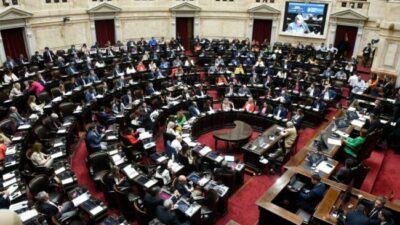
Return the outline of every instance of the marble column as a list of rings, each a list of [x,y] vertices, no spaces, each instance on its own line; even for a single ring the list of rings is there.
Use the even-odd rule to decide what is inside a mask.
[[[2,36],[0,34],[0,65],[2,65],[4,64],[2,63],[6,61],[6,55],[4,47],[3,42]]]
[[[121,26],[121,22],[120,18],[116,17],[115,17],[114,21],[115,37],[115,41],[119,41],[118,40],[122,42],[124,40],[121,40],[122,36]]]
[[[251,42],[253,38],[253,32],[254,20],[254,16],[251,14],[248,20],[248,29],[247,36],[250,41]]]
[[[351,57],[357,57],[359,50],[362,37],[363,31],[363,26],[358,26],[358,28],[356,40],[354,45],[353,56]]]

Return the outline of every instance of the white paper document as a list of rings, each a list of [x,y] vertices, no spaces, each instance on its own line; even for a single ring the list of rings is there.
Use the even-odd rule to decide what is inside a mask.
[[[328,144],[340,146],[341,144],[341,140],[339,139],[328,138],[327,141]]]
[[[96,215],[104,209],[100,206],[98,206],[90,210],[90,214],[95,215]]]
[[[334,169],[334,166],[330,164],[326,161],[322,161],[321,164],[320,162],[316,168],[316,170],[320,171],[326,174],[330,174]]]

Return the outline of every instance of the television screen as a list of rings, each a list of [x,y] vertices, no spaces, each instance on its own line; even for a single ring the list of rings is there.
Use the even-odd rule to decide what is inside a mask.
[[[283,23],[283,33],[288,34],[304,36],[314,36],[316,37],[323,36],[325,27],[328,4],[318,3],[287,2],[286,1],[285,15]]]

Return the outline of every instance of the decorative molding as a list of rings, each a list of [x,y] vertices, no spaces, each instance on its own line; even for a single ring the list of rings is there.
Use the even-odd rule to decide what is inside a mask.
[[[14,20],[23,19],[29,18],[33,16],[33,13],[27,12],[29,11],[22,10],[18,8],[12,6],[5,9],[4,11],[0,12],[0,21],[10,20]]]
[[[350,20],[364,21],[368,20],[368,16],[365,15],[355,11],[356,10],[351,9],[347,9],[345,10],[339,11],[331,14],[330,17],[333,18],[339,19]]]
[[[273,7],[269,6],[265,4],[263,4],[258,6],[250,8],[247,10],[249,13],[266,14],[279,14],[281,13],[280,10],[277,9]]]
[[[201,8],[193,4],[186,2],[179,4],[172,7],[169,10],[173,12],[196,12],[201,11]]]
[[[122,9],[118,7],[105,2],[86,10],[89,14],[106,13],[117,13],[121,11]]]

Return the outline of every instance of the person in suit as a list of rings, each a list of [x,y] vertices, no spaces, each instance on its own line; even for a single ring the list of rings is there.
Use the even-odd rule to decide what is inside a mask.
[[[304,120],[304,114],[302,110],[301,109],[297,109],[297,110],[291,120],[293,122],[296,129],[300,129]]]
[[[19,126],[27,122],[27,119],[26,118],[21,116],[18,111],[18,110],[15,106],[11,106],[10,109],[9,117],[13,119],[16,123],[17,126]]]
[[[393,215],[392,214],[389,210],[385,209],[382,209],[379,214],[379,216],[378,216],[381,221],[380,225],[394,225]]]
[[[8,57],[7,55],[6,60],[3,64],[3,67],[7,69],[8,70],[13,70],[17,65],[15,61],[9,56]]]
[[[25,58],[23,54],[20,54],[18,58],[17,60],[16,58],[16,61],[17,65],[22,66],[23,66],[28,63],[29,63],[28,59]]]
[[[316,111],[320,112],[324,112],[326,108],[326,103],[320,100],[322,99],[318,98],[314,100],[312,106],[313,110]]]
[[[247,87],[246,85],[243,85],[239,90],[238,92],[239,96],[251,96],[251,92],[250,91]]]
[[[313,212],[315,208],[315,207],[322,199],[326,190],[326,185],[323,183],[321,183],[321,177],[317,174],[313,174],[311,177],[311,182],[313,186],[314,187],[310,190],[303,189],[300,193],[299,196],[299,204],[300,208],[308,212]]]
[[[200,98],[208,96],[207,95],[206,91],[203,90],[203,85],[200,85],[198,89],[196,89],[195,93],[196,97]]]
[[[200,115],[201,112],[198,107],[196,102],[194,100],[189,107],[188,110],[190,113],[190,115],[195,117]]]
[[[152,218],[156,216],[156,208],[159,206],[163,205],[163,201],[160,197],[159,195],[160,189],[158,186],[155,186],[146,192],[143,200],[146,211],[150,216],[150,218]]]
[[[383,196],[378,196],[373,203],[363,198],[361,198],[359,202],[364,205],[368,207],[370,210],[367,215],[369,219],[369,224],[372,225],[380,225],[382,221],[381,220],[379,217],[380,212],[384,209],[384,206],[386,202],[386,198]]]
[[[42,56],[43,55],[40,55],[38,51],[35,51],[35,54],[31,56],[31,63],[35,64],[39,64],[40,62],[44,60]]]
[[[79,73],[77,69],[76,69],[72,63],[70,63],[66,69],[66,71],[67,75],[71,76]]]
[[[56,57],[53,51],[52,51],[47,47],[45,47],[45,51],[43,53],[43,58],[45,63],[49,63],[53,62],[56,58]]]
[[[380,100],[377,100],[373,103],[375,104],[374,108],[370,111],[368,112],[371,114],[373,114],[377,116],[378,118],[381,114],[382,109],[381,102]]]
[[[346,225],[369,225],[369,221],[368,217],[365,214],[365,206],[361,204],[359,204],[356,209],[356,210],[350,212],[346,215],[345,224]]]
[[[309,94],[307,95],[311,97],[315,97],[319,96],[319,90],[314,86],[316,85],[312,83],[306,90],[306,93]]]
[[[191,193],[191,192],[193,188],[192,186],[188,184],[186,176],[182,175],[181,174],[178,178],[177,182],[175,184],[175,188],[179,193],[181,195],[186,197],[190,197]]]
[[[153,88],[153,83],[149,82],[145,90],[146,95],[152,95],[155,91],[154,86]]]
[[[86,102],[89,102],[96,101],[96,96],[97,94],[95,89],[92,85],[88,90],[85,91],[85,98]]]
[[[288,112],[286,108],[282,105],[284,104],[280,104],[276,107],[275,108],[273,114],[275,118],[280,119],[286,119],[287,117]]]
[[[103,106],[99,108],[101,109],[100,110],[99,117],[104,121],[112,123],[116,120],[115,116],[114,116],[108,112],[104,106]]]
[[[42,191],[38,193],[35,197],[38,201],[37,210],[41,213],[48,217],[53,218],[57,220],[61,220],[64,218],[72,217],[73,215],[77,215],[77,212],[74,207],[73,203],[69,201],[65,202],[61,205],[57,205],[54,203],[50,201],[48,192]]]
[[[97,149],[106,150],[107,148],[106,144],[103,142],[102,141],[104,137],[104,134],[100,134],[95,126],[96,125],[89,125],[88,129],[88,133],[86,138],[91,149]]]
[[[53,132],[57,132],[57,131],[62,125],[62,124],[59,119],[59,117],[56,113],[52,113],[49,118],[48,116],[44,123],[47,128],[51,131]]]
[[[191,224],[187,222],[183,223],[180,222],[177,217],[173,210],[174,210],[174,206],[173,201],[168,199],[164,201],[163,205],[160,205],[156,207],[156,215],[158,220],[162,223],[166,225],[188,225]]]
[[[330,89],[329,87],[325,87],[325,89],[321,92],[320,97],[324,100],[328,101],[332,101],[336,96],[336,92],[335,91]]]

